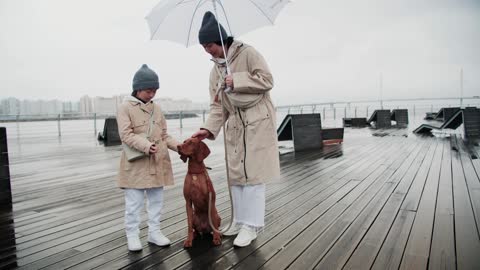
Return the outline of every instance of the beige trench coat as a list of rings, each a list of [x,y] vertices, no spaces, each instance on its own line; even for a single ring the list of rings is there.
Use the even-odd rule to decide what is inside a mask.
[[[210,75],[210,113],[205,125],[201,128],[210,131],[214,136],[208,139],[215,139],[218,135],[224,122],[226,122],[226,135],[230,180],[230,185],[254,185],[268,182],[279,178],[280,173],[278,143],[277,141],[275,109],[271,100],[269,92],[273,86],[273,78],[264,59],[253,47],[235,40],[228,50],[227,56],[234,81],[233,93],[225,94],[222,89],[226,68],[222,64],[215,63]],[[222,106],[220,102],[222,102],[224,110],[222,119]]]
[[[151,102],[146,104],[133,97],[128,97],[126,101],[119,107],[117,115],[117,120],[120,138],[123,143],[142,151],[147,154],[151,145],[155,142],[158,148],[158,153],[130,162],[126,158],[125,153],[122,151],[120,162],[120,167],[118,177],[118,186],[121,188],[131,188],[140,189],[160,187],[168,185],[173,185],[174,181],[171,162],[169,157],[168,148],[172,150],[177,151],[178,142],[167,133],[167,127],[165,118],[159,106]],[[138,134],[148,132],[150,114],[153,108],[153,128],[151,132],[150,141]]]

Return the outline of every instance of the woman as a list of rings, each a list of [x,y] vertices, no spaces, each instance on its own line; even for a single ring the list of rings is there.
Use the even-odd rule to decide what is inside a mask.
[[[199,40],[206,52],[212,56],[214,65],[210,74],[210,94],[211,102],[209,116],[204,126],[191,136],[201,139],[215,139],[218,135],[222,126],[226,122],[225,136],[226,136],[230,184],[232,193],[234,212],[234,226],[223,235],[237,235],[234,241],[234,245],[240,247],[248,246],[257,236],[257,231],[264,226],[265,206],[265,183],[279,177],[279,157],[277,141],[275,111],[269,92],[273,86],[273,78],[263,57],[252,47],[239,41],[234,41],[232,37],[228,37],[224,28],[220,25],[221,38],[217,22],[212,12],[208,12],[204,15],[199,35]],[[232,73],[227,75],[225,53]],[[225,40],[225,48],[222,47],[221,39]]]
[[[118,186],[124,190],[125,196],[125,227],[129,251],[137,251],[143,249],[139,237],[140,212],[144,204],[144,195],[147,194],[148,230],[148,242],[161,246],[170,245],[170,240],[161,233],[160,226],[161,214],[163,202],[163,187],[167,185],[173,185],[173,178],[172,167],[167,147],[175,152],[179,143],[168,134],[165,119],[159,106],[152,101],[159,86],[159,81],[156,73],[144,64],[136,73],[133,79],[133,92],[118,109],[117,118],[119,133],[121,140],[125,145],[143,152],[146,156],[134,161],[129,161],[124,151],[121,157],[118,181]],[[144,134],[150,133],[148,139]]]

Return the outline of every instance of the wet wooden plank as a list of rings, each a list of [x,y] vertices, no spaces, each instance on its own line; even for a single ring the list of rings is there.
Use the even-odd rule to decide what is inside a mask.
[[[476,269],[480,264],[480,242],[477,225],[475,222],[475,218],[469,192],[461,162],[458,143],[454,137],[452,141],[455,151],[452,152],[452,168],[453,190],[455,226],[455,237],[457,260],[457,269]]]
[[[433,160],[424,186],[416,215],[402,260],[400,265],[400,269],[426,269],[428,264],[432,232],[433,231],[434,215],[436,203],[438,186],[440,175],[440,171],[443,154],[443,144],[438,144],[436,148]]]
[[[347,200],[343,202],[350,206],[344,210],[325,231],[315,239],[315,240],[290,266],[296,269],[302,268],[305,269],[316,265],[321,262],[325,255],[337,244],[340,237],[346,232],[353,222],[375,198],[382,200],[386,198],[387,190],[392,188],[392,183],[388,183],[384,185],[386,180],[392,175],[401,163],[396,161],[404,160],[408,151],[403,152],[401,148],[398,155],[393,158],[389,158],[374,171],[371,175],[361,182],[353,192],[346,196]],[[335,260],[339,258],[339,254],[335,250],[330,260],[326,261],[326,265],[318,265],[318,267],[333,267],[338,262]],[[383,191],[383,196],[377,197]]]
[[[432,270],[439,269],[456,269],[455,252],[454,225],[454,221],[452,181],[451,158],[451,150],[450,143],[443,139],[443,157],[440,171],[440,175],[435,214],[435,219],[433,229],[432,240],[430,254],[430,261],[427,267]]]
[[[350,256],[371,226],[374,221],[379,214],[380,210],[384,207],[398,183],[387,181],[382,186],[382,187],[372,200],[367,205],[349,226],[336,242],[334,245],[325,255],[315,267],[315,269],[337,269],[343,267]],[[402,176],[411,163],[407,162],[403,169],[396,170]]]
[[[462,142],[460,137],[456,137],[461,160],[464,173],[465,179],[470,197],[471,202],[473,211],[477,226],[478,231],[478,224],[480,224],[480,177],[475,170],[472,159],[471,158],[470,149],[467,149],[466,145]]]
[[[392,176],[387,179],[382,189],[357,218],[337,242],[316,267],[318,269],[350,268],[359,269],[369,269],[387,232],[391,225],[401,203],[403,197],[393,193],[395,189],[401,181],[408,181],[408,179],[404,179],[408,171],[415,170],[415,161],[422,160],[428,147],[428,143],[416,148],[395,172]]]
[[[370,269],[393,223],[400,209],[400,207],[413,180],[425,157],[428,150],[432,145],[431,142],[425,143],[405,174],[401,179],[394,180],[398,183],[393,193],[386,203],[374,223],[369,229],[367,233],[353,253],[345,265],[343,269]]]
[[[408,237],[416,214],[416,209],[412,211],[412,206],[418,205],[421,193],[426,180],[436,147],[436,142],[433,142],[433,147],[430,147],[428,152],[419,169],[416,173],[412,182],[408,183],[406,182],[401,184],[394,194],[407,194],[401,206],[400,210],[373,264],[372,269],[389,269],[398,268],[400,265],[404,250],[407,244]]]
[[[331,227],[332,223],[345,211],[351,206],[357,210],[360,204],[355,201],[386,168],[386,166],[381,164],[388,160],[388,153],[397,150],[386,147],[384,155],[379,153],[377,162],[370,163],[368,167],[361,167],[353,174],[356,175],[362,172],[367,172],[364,179],[359,179],[363,181],[352,181],[352,185],[350,190],[346,190],[333,196],[326,208],[319,208],[320,212],[316,212],[309,223],[301,221],[303,228],[298,228],[296,233],[288,235],[281,246],[283,248],[276,253],[273,257],[269,258],[264,267],[268,269],[282,269],[290,265],[293,267],[307,267],[313,263],[320,253],[316,252],[311,255],[315,258],[308,258],[301,260],[297,258],[303,254],[302,252],[311,245],[324,230]],[[295,260],[305,262],[302,266],[297,265],[295,266],[290,264]],[[326,247],[322,247],[320,250],[326,249]],[[249,263],[255,263],[254,261]]]

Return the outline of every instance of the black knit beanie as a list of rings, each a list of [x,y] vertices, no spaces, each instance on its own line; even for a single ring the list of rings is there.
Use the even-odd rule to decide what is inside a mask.
[[[140,69],[136,72],[133,79],[132,86],[133,91],[149,89],[155,89],[155,90],[159,88],[159,80],[158,75],[145,64],[143,64]]]
[[[217,21],[214,15],[214,14],[209,11],[207,11],[204,15],[202,22],[202,25],[199,31],[199,43],[201,44],[205,44],[220,41],[220,35],[219,33]],[[228,36],[225,30],[221,24],[220,25],[220,29],[223,41],[224,40],[226,40]]]

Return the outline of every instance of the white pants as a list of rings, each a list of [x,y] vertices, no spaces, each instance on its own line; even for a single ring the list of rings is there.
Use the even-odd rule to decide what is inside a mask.
[[[238,224],[242,224],[254,227],[259,228],[264,226],[265,210],[265,184],[260,184],[256,185],[251,185],[241,186],[237,185],[231,186],[232,197],[233,201],[234,211],[234,222]]]
[[[127,236],[139,236],[140,213],[144,205],[144,195],[146,191],[147,197],[148,228],[149,232],[151,232],[160,230],[161,213],[163,204],[163,187],[159,188],[139,189],[124,189],[125,197],[125,227]]]

